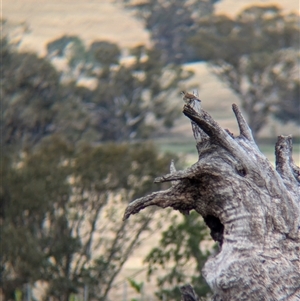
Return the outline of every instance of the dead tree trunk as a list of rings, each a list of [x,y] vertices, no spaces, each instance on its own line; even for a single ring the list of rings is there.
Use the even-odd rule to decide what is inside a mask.
[[[191,119],[199,157],[198,162],[184,171],[176,171],[172,161],[169,174],[155,179],[155,182],[172,181],[172,186],[167,190],[153,193],[130,203],[125,212],[124,219],[149,206],[155,205],[163,208],[172,207],[186,214],[193,209],[202,215],[211,232],[212,238],[219,243],[221,252],[207,260],[202,272],[214,293],[213,301],[225,301],[300,300],[300,199],[299,195],[300,177],[300,169],[292,161],[292,137],[279,136],[275,149],[276,159],[276,170],[259,150],[252,136],[251,131],[237,106],[233,104],[233,110],[239,126],[240,134],[235,136],[227,130],[222,129],[196,102],[191,105],[184,105],[183,113]],[[190,300],[197,300],[197,296],[188,293]]]

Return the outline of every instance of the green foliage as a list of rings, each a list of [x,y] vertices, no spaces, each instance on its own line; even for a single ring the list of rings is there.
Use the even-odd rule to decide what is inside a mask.
[[[254,136],[267,124],[268,116],[272,115],[283,122],[291,121],[299,124],[300,103],[298,97],[299,85],[299,53],[299,16],[295,14],[284,14],[281,9],[274,5],[249,7],[244,10],[235,18],[224,15],[213,15],[213,6],[216,1],[176,1],[148,0],[138,4],[134,1],[124,0],[128,7],[138,10],[138,16],[145,21],[145,26],[150,32],[155,48],[160,50],[164,61],[176,63],[183,63],[193,61],[207,61],[218,76],[239,98]]]
[[[84,47],[82,41],[76,36],[71,36],[65,35],[47,44],[47,50],[48,54],[53,55],[60,57],[64,57],[66,55],[65,52],[68,46],[68,45],[73,44],[77,46],[74,46],[78,49],[84,50]]]
[[[159,76],[164,76],[163,66],[158,62],[146,59],[137,68],[137,62],[126,68],[119,60],[119,49],[114,43],[94,42],[88,52],[77,37],[61,38],[49,46],[52,55],[68,56],[71,70],[84,61],[97,60],[100,74],[92,73],[100,84],[94,93],[85,88],[80,88],[74,83],[61,83],[61,76],[48,61],[30,53],[20,53],[5,40],[1,43],[2,65],[1,91],[3,98],[3,113],[1,117],[2,142],[1,170],[0,209],[2,228],[2,264],[3,268],[1,284],[5,298],[14,298],[14,293],[25,284],[43,281],[48,287],[45,298],[52,297],[56,300],[65,301],[83,290],[84,285],[88,284],[91,298],[106,299],[116,277],[133,250],[139,243],[143,232],[153,231],[148,214],[140,215],[135,221],[122,222],[122,215],[128,201],[154,190],[153,178],[160,174],[167,173],[171,157],[167,155],[160,155],[151,144],[117,144],[112,142],[107,144],[95,144],[100,140],[124,140],[129,138],[124,121],[130,120],[130,114],[145,117],[151,113],[152,104],[146,106],[141,95],[148,89],[153,97],[160,97],[165,89],[171,89],[172,84],[159,82]],[[146,76],[141,80],[133,74],[142,68]],[[180,70],[175,77],[173,84],[180,80]],[[140,127],[145,126],[144,120],[139,120]],[[56,52],[59,47],[68,49]],[[137,133],[135,138],[144,136]],[[110,116],[106,116],[103,112],[109,112]],[[131,90],[139,91],[133,94]]]
[[[191,214],[184,217],[183,221],[179,221],[178,216],[172,217],[171,226],[163,233],[158,247],[152,249],[145,260],[148,264],[148,277],[157,277],[157,284],[160,290],[155,294],[162,300],[176,300],[180,295],[179,286],[190,282],[199,296],[206,296],[210,291],[201,274],[201,270],[207,258],[211,253],[208,251],[201,252],[200,243],[204,240],[209,240],[209,234],[203,221],[196,212],[191,212]],[[164,276],[157,276],[157,271],[161,275],[162,269]]]
[[[131,287],[138,293],[142,293],[142,291],[144,284],[143,282],[139,283],[134,280],[130,278],[127,279]]]
[[[15,292],[15,301],[22,301],[22,291],[20,289],[16,289]]]
[[[171,66],[167,67],[161,63],[157,52],[143,48],[143,55],[133,50],[135,54],[133,63],[125,66],[120,59],[120,50],[117,45],[103,41],[95,41],[87,51],[81,40],[76,37],[63,37],[48,44],[49,60],[56,57],[65,58],[69,63],[69,71],[75,79],[92,77],[97,83],[96,90],[77,86],[77,82],[61,82],[65,75],[60,74],[47,60],[38,57],[31,53],[19,53],[4,39],[1,44],[2,62],[1,84],[2,106],[3,113],[0,123],[4,143],[21,146],[37,143],[46,136],[56,133],[63,134],[67,140],[74,142],[85,140],[95,141],[122,141],[150,137],[164,128],[171,127],[179,113],[178,106],[174,103],[169,103],[166,96],[182,81],[191,75],[182,71],[180,67]]]

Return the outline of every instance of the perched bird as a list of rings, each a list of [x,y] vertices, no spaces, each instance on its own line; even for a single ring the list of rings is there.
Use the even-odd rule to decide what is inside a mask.
[[[197,98],[198,97],[190,93],[183,91],[181,91],[181,93],[183,96],[183,100],[187,103],[191,103],[191,101],[196,100],[200,102],[201,101]]]

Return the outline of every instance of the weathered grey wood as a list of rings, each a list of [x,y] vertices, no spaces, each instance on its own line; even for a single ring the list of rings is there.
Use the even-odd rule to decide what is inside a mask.
[[[181,287],[180,286],[180,290],[182,297],[182,301],[200,301],[199,297],[196,294],[194,290],[191,285],[187,284],[189,285],[185,285]]]
[[[155,179],[155,182],[172,181],[172,186],[168,190],[157,192],[136,200],[129,204],[124,215],[125,219],[145,208],[154,205],[164,208],[172,207],[187,215],[193,208],[202,216],[210,229],[212,238],[220,243],[220,252],[207,260],[202,272],[215,294],[212,300],[233,301],[256,301],[263,300],[267,301],[284,300],[291,301],[300,300],[300,198],[299,194],[300,180],[300,169],[294,163],[292,157],[292,137],[279,136],[275,149],[276,161],[276,169],[259,150],[253,139],[251,131],[237,106],[233,104],[233,110],[239,126],[240,134],[236,136],[221,128],[208,113],[200,108],[193,109],[193,104],[184,105],[183,113],[191,119],[199,157],[198,162],[183,171],[176,171],[174,163],[171,164],[170,173]]]

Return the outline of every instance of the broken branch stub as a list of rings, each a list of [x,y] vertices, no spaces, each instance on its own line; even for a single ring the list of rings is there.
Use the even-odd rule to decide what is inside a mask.
[[[220,244],[220,252],[208,260],[202,271],[203,275],[215,294],[213,300],[231,301],[252,300],[300,300],[300,201],[299,190],[300,182],[299,169],[292,160],[292,137],[279,136],[276,146],[276,170],[260,151],[254,141],[249,127],[237,106],[233,104],[233,110],[239,126],[240,134],[236,136],[220,127],[207,112],[199,108],[193,108],[193,104],[184,105],[183,113],[191,120],[199,157],[198,161],[186,170],[176,171],[172,162],[171,173],[157,178],[155,182],[171,181],[172,185],[168,190],[157,192],[134,201],[128,205],[124,217],[125,219],[145,208],[154,205],[164,208],[171,207],[186,214],[193,209],[201,215],[210,229],[212,238]]]

